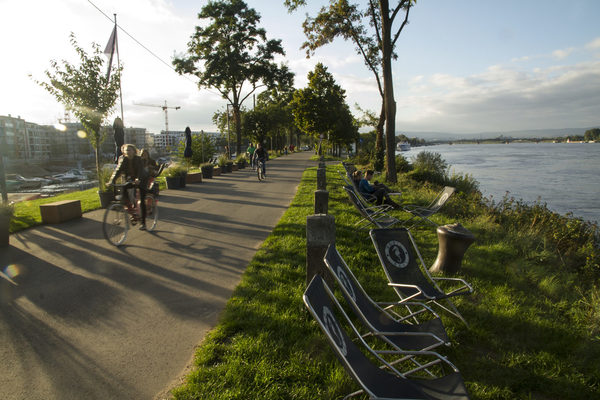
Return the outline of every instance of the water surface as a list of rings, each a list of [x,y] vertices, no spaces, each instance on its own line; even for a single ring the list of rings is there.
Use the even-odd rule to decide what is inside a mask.
[[[484,195],[499,199],[509,192],[510,196],[530,202],[540,200],[546,203],[551,210],[564,214],[571,211],[574,215],[591,221],[600,221],[600,143],[512,143],[508,144],[478,144],[442,145],[413,148],[409,151],[400,153],[410,160],[422,151],[439,152],[455,172],[470,173],[480,184],[480,189]]]

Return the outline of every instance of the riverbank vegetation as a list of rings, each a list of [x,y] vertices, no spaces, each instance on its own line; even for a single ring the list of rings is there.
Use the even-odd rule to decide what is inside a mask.
[[[458,192],[433,219],[439,224],[459,222],[478,237],[466,253],[460,275],[474,285],[475,294],[455,300],[469,324],[468,328],[455,319],[443,317],[453,346],[441,351],[461,369],[472,399],[543,398],[577,399],[597,397],[600,393],[600,274],[597,226],[571,217],[554,214],[542,204],[528,205],[509,197],[496,202],[484,199],[477,190]],[[292,204],[254,257],[228,303],[218,326],[209,333],[196,353],[194,370],[187,376],[185,384],[173,391],[175,399],[338,399],[358,388],[336,359],[325,338],[304,307],[301,296],[305,288],[305,217],[313,213],[313,193],[316,188],[316,172],[314,168],[306,171]],[[355,224],[360,218],[348,202],[335,165],[327,168],[330,214],[335,215],[337,248],[370,295],[380,301],[390,301],[394,298],[366,231],[356,231]],[[402,190],[404,203],[427,204],[443,185],[425,180],[426,174],[400,173],[397,189]],[[437,255],[437,235],[432,227],[411,230],[427,264],[431,264]]]

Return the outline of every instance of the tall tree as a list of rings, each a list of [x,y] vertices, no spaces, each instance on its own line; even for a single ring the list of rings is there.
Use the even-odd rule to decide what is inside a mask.
[[[285,55],[280,40],[267,40],[265,30],[258,27],[260,16],[254,9],[249,8],[243,0],[209,1],[197,16],[202,22],[196,29],[188,44],[187,54],[181,58],[177,57],[172,61],[179,74],[190,74],[199,78],[199,87],[214,88],[232,105],[237,139],[237,153],[241,154],[241,119],[240,106],[258,89],[264,87],[270,88],[289,82],[293,77],[287,66],[275,64],[274,59],[276,54]]]
[[[383,144],[383,127],[385,123],[386,143],[386,165],[387,179],[392,182],[397,182],[397,176],[395,166],[395,124],[396,104],[394,99],[391,63],[392,59],[396,59],[397,55],[394,51],[395,45],[402,31],[406,25],[411,7],[416,0],[397,0],[391,9],[389,0],[369,0],[362,9],[358,4],[352,4],[347,0],[330,0],[328,7],[322,7],[318,15],[314,18],[307,17],[303,25],[307,40],[303,45],[309,54],[318,48],[331,42],[338,36],[355,43],[357,52],[362,56],[368,68],[374,73],[382,99],[382,107],[377,131],[376,152],[377,163],[381,164],[381,151]],[[306,4],[306,0],[284,0],[285,4],[291,12]],[[394,27],[399,15],[404,15],[404,19]]]
[[[322,63],[318,63],[313,71],[309,72],[308,77],[309,83],[307,88],[296,90],[291,104],[295,121],[298,128],[316,139],[323,137],[333,144],[341,145],[350,143],[356,138],[357,132],[353,117],[345,100],[345,92],[335,81],[333,77]]]
[[[76,66],[62,59],[61,64],[54,60],[50,60],[51,70],[44,71],[50,82],[34,81],[50,93],[71,112],[82,124],[89,140],[95,150],[96,172],[100,183],[100,171],[99,150],[105,136],[100,128],[112,110],[118,97],[120,77],[122,66],[113,71],[111,77],[106,76],[104,63],[105,59],[104,55],[98,44],[92,43],[93,52],[90,56],[83,48],[78,45],[75,35],[71,32],[70,41],[80,60],[80,65]]]

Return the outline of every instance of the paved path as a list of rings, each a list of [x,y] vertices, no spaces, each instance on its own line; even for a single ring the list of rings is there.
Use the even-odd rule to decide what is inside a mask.
[[[290,203],[305,168],[317,164],[309,160],[311,152],[303,152],[268,162],[267,181],[259,182],[249,168],[189,186],[183,191],[165,191],[161,194],[159,224],[155,233],[133,230],[121,248],[112,247],[103,238],[101,228],[102,211],[87,212],[81,220],[31,229],[11,236],[11,247],[0,250],[0,266],[20,271],[15,279],[17,287],[0,278],[0,399],[149,399],[160,397],[175,384],[191,361],[195,349],[208,330],[216,325],[220,313],[256,250],[268,235]]]

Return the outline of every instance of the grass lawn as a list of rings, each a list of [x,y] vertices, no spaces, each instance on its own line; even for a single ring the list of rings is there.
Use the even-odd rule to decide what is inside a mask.
[[[470,324],[468,328],[456,319],[442,315],[453,346],[440,350],[461,370],[472,399],[585,399],[600,398],[600,294],[598,276],[581,273],[563,267],[560,254],[542,243],[529,230],[512,231],[469,201],[457,194],[433,220],[441,224],[459,221],[476,235],[477,240],[466,253],[460,275],[475,287],[474,295],[458,298],[455,303]],[[209,333],[197,351],[194,370],[187,376],[186,383],[173,391],[175,399],[338,399],[358,388],[337,360],[321,332],[305,308],[301,299],[305,286],[305,218],[313,212],[313,193],[316,188],[316,168],[306,170],[292,204],[254,257],[228,303],[218,326]],[[327,168],[330,214],[335,216],[337,248],[370,295],[376,300],[392,301],[396,296],[388,287],[367,231],[357,231],[353,225],[360,219],[347,200],[337,173],[340,165]],[[430,265],[437,255],[437,237],[434,229],[430,227],[412,231],[426,263]],[[406,202],[428,203],[440,189],[400,179]]]

